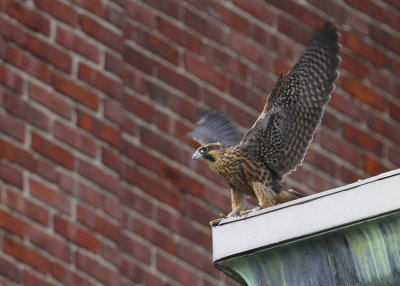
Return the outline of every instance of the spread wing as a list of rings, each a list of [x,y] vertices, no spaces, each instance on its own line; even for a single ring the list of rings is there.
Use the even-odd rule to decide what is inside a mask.
[[[214,111],[209,110],[203,113],[196,124],[195,128],[190,132],[186,135],[203,145],[205,144],[218,142],[224,145],[231,146],[238,144],[242,140],[242,135],[235,124],[231,119],[226,116]]]
[[[296,168],[303,160],[307,149],[320,122],[323,113],[324,107],[329,100],[334,87],[334,83],[338,75],[337,68],[340,61],[338,54],[340,47],[338,43],[338,35],[333,24],[327,23],[321,31],[316,34],[302,56],[287,75],[281,75],[272,90],[263,111],[253,126],[245,135],[241,143],[242,148],[251,148],[254,154],[270,168],[276,172],[279,176],[283,176]]]

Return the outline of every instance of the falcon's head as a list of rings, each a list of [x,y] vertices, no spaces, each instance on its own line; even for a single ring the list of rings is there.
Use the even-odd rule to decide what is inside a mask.
[[[220,158],[221,158],[227,147],[219,143],[212,143],[204,145],[203,145],[197,149],[195,153],[192,155],[192,159],[195,160],[201,160],[208,164],[209,165],[213,165],[218,162]]]

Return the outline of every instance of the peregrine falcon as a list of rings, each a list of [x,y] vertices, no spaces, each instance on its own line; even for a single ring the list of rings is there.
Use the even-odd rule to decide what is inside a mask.
[[[229,118],[214,111],[209,111],[201,116],[193,131],[189,132],[188,136],[202,144],[193,155],[192,159],[203,161],[217,174],[223,177],[229,185],[231,190],[232,210],[227,217],[242,215],[247,212],[242,210],[242,201],[245,195],[256,197],[258,204],[252,211],[268,207],[300,197],[301,195],[293,191],[282,188],[280,182],[283,177],[295,169],[303,160],[308,147],[319,124],[325,107],[334,88],[334,83],[338,76],[337,68],[340,62],[339,51],[338,34],[334,25],[328,21],[321,31],[317,32],[301,57],[287,74],[281,74],[271,91],[262,112],[252,127],[242,137],[235,124]],[[215,220],[212,224],[217,224],[219,220]]]

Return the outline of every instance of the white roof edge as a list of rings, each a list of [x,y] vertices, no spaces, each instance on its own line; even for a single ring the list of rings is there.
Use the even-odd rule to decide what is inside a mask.
[[[341,187],[315,194],[290,202],[272,207],[240,217],[223,220],[220,225],[212,228],[213,252],[213,261],[254,249],[301,237],[307,235],[330,229],[400,209],[400,169],[398,169]]]

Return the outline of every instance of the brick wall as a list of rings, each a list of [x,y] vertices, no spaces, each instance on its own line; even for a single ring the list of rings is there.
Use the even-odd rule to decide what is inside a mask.
[[[226,185],[201,164],[190,159],[196,145],[185,137],[195,121],[199,107],[208,106],[227,113],[247,129],[258,115],[277,74],[287,71],[300,54],[314,30],[329,18],[340,26],[342,49],[341,75],[319,130],[302,166],[287,178],[288,184],[305,193],[324,190],[400,167],[400,2],[395,0],[329,0],[267,1],[145,0],[0,0],[0,250],[0,280],[3,284],[50,285],[237,285],[213,268],[210,255],[211,241],[208,221],[229,210],[229,199]]]

